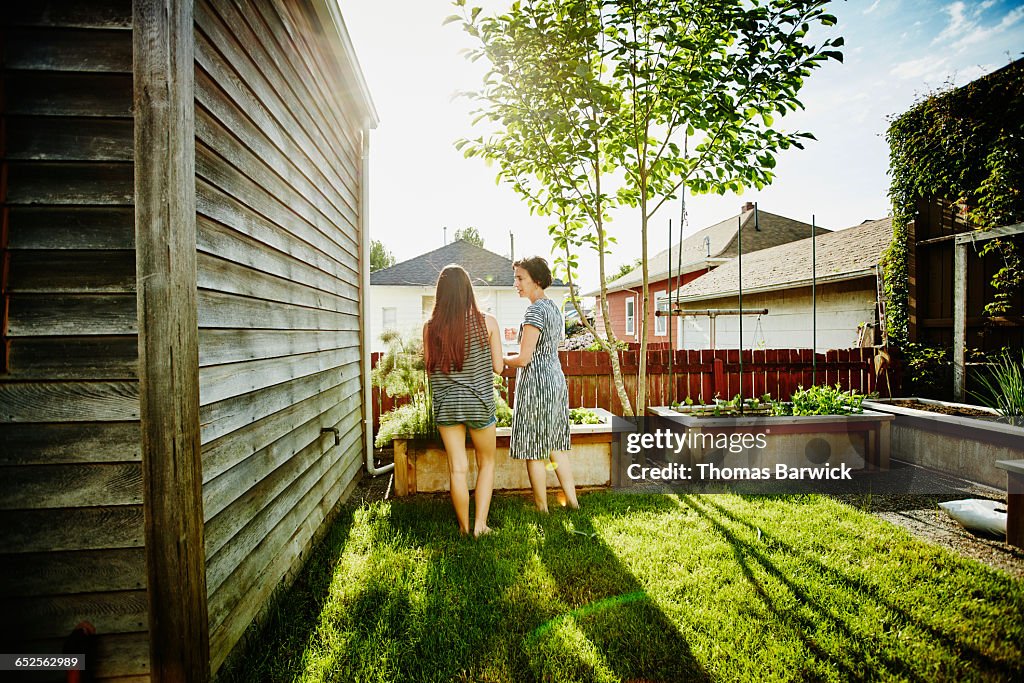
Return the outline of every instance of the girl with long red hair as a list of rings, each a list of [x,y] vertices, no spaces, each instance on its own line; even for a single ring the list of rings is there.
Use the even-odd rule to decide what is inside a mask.
[[[450,264],[442,270],[437,280],[434,308],[423,329],[425,365],[429,375],[434,417],[447,453],[450,478],[450,493],[461,533],[469,534],[468,457],[466,447],[467,431],[475,449],[478,471],[475,493],[476,508],[473,535],[478,536],[488,532],[487,519],[493,487],[496,448],[493,374],[502,372],[504,364],[499,330],[495,317],[479,312],[469,275],[461,266]]]

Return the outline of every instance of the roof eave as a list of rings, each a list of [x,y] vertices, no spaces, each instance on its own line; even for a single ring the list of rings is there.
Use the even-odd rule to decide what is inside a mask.
[[[785,289],[790,289],[800,287],[811,286],[812,282],[817,284],[830,283],[859,279],[865,277],[874,277],[876,273],[875,267],[828,276],[821,276],[814,279],[809,278],[742,290],[744,294],[751,294],[768,293]],[[685,303],[714,299],[734,297],[739,295],[739,289],[734,290],[687,296],[677,291],[679,303]]]

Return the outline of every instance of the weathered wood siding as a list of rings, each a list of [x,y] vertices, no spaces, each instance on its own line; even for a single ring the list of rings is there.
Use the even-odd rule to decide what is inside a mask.
[[[96,626],[98,651],[89,669],[100,679],[148,680],[148,630],[137,363],[133,189],[132,56],[131,1],[127,0],[38,1],[6,4],[3,9],[2,144],[4,363],[0,386],[0,563],[4,568],[0,591],[4,614],[2,652],[60,652],[62,641],[84,619]]]
[[[212,667],[216,671],[282,579],[293,575],[313,538],[361,468],[363,448],[359,307],[361,133],[363,121],[350,104],[352,92],[309,3],[262,0],[202,0],[195,5],[197,222],[201,437],[203,445],[204,512]]]

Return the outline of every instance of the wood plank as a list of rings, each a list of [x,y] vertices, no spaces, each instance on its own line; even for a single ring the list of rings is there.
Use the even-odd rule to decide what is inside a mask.
[[[361,437],[360,430],[354,429],[343,437],[341,446],[333,446],[333,439],[311,444],[290,461],[288,467],[283,467],[266,478],[207,524],[214,540],[219,544],[217,553],[207,547],[207,580],[211,596],[215,594],[224,582],[249,555],[261,548],[276,554],[281,549],[265,543],[279,523],[295,510],[308,510],[312,499],[315,503],[340,475],[341,468],[335,466],[360,448]],[[211,624],[217,624],[216,614],[211,611]],[[263,557],[262,562],[268,563],[271,557]],[[245,509],[245,513],[236,513],[236,509]]]
[[[134,250],[134,211],[129,207],[43,207],[11,206],[9,210],[9,250],[31,249],[66,250]]]
[[[361,128],[360,121],[354,121],[351,114],[364,111],[365,104],[355,98],[356,85],[340,71],[338,58],[324,39],[329,30],[322,26],[315,10],[311,12],[305,7],[267,6],[243,0],[234,3],[243,8],[242,13],[263,18],[266,26],[277,36],[284,64],[291,64],[297,74],[304,74],[305,78],[284,78],[284,84],[292,87],[298,101],[316,105],[310,114],[314,120],[326,122],[321,134],[334,142],[333,149],[337,155],[343,152],[337,148],[347,146],[354,150],[359,148],[357,133]]]
[[[315,394],[345,383],[359,383],[359,364],[353,363],[287,382],[259,391],[239,396],[202,407],[200,411],[200,420],[203,443],[207,443],[223,435],[257,421]]]
[[[154,678],[161,681],[207,681],[210,675],[202,512],[202,472],[199,420],[198,339],[196,284],[196,239],[193,3],[180,0],[136,0],[133,4],[133,28],[135,112],[135,178],[141,405],[144,479],[146,502],[146,543],[152,643],[149,654]]]
[[[198,293],[198,304],[199,326],[205,328],[261,329],[310,330],[356,331],[360,329],[357,312],[346,314],[320,309],[268,301],[201,289]]]
[[[79,464],[41,465],[10,467],[4,468],[4,480],[0,487],[0,510],[67,508],[94,506],[138,505],[143,502],[141,468],[139,463]]]
[[[27,73],[19,72],[8,72],[3,74],[6,113],[10,115],[59,116],[131,117],[132,93],[132,80],[129,75],[115,74],[70,74],[55,72]]]
[[[33,26],[123,29],[131,29],[131,0],[48,0],[44,2],[14,3],[5,9],[4,23],[10,26]]]
[[[289,551],[277,554],[271,565],[262,568],[265,579],[251,584],[251,590],[233,597],[224,588],[214,597],[234,598],[225,616],[211,631],[211,664],[216,671],[249,626],[261,613],[274,591],[289,585],[304,565],[304,559],[321,539],[337,515],[339,504],[347,498],[361,470],[359,460],[355,457],[317,504],[312,507],[307,517],[289,528],[289,520],[285,522],[284,531],[294,529],[283,544]],[[238,577],[240,581],[245,577],[239,571],[229,582]],[[245,595],[247,599],[239,600],[239,595]],[[254,563],[258,572],[258,563]]]
[[[137,332],[136,297],[132,295],[104,294],[58,295],[16,294],[9,297],[8,322],[8,335],[12,337],[23,336],[105,336],[132,335]]]
[[[90,621],[99,633],[107,634],[147,632],[148,628],[148,618],[146,590],[24,597],[11,599],[7,603],[8,617],[13,616],[13,623],[17,624],[18,634],[21,638],[32,639],[54,637],[67,637],[80,622]]]
[[[237,272],[250,272],[254,270],[264,274],[282,278],[290,282],[358,302],[358,288],[295,257],[277,250],[242,233],[201,216],[198,220],[197,248],[200,252],[200,263],[205,255],[215,256],[224,261],[249,269]],[[226,291],[234,291],[208,283],[201,282],[201,286]],[[200,264],[200,276],[204,275]]]
[[[311,223],[291,210],[287,203],[289,196],[287,188],[283,188],[284,195],[279,191],[273,191],[259,184],[220,157],[201,142],[197,142],[196,155],[197,173],[204,179],[223,190],[273,223],[281,226],[332,258],[348,272],[347,282],[357,285],[356,257],[327,237],[327,233],[337,230],[324,221],[318,226]]]
[[[248,591],[259,590],[259,584],[275,583],[266,571],[276,557],[297,551],[292,542],[296,533],[304,533],[308,538],[316,529],[302,529],[301,524],[321,503],[328,492],[344,490],[346,483],[342,476],[354,477],[359,465],[352,467],[359,460],[360,440],[356,438],[349,452],[335,446],[298,478],[229,544],[209,560],[210,594],[210,612],[211,630],[215,630],[238,600],[249,601]]]
[[[133,157],[133,123],[130,119],[8,116],[6,120],[7,132],[7,158],[14,160],[92,161],[131,161]]]
[[[105,462],[136,462],[141,460],[139,422],[98,422],[94,423],[18,424],[0,422],[0,466],[43,464]]]
[[[251,505],[267,492],[257,491],[263,481],[283,465],[291,468],[300,467],[298,462],[306,451],[318,444],[318,454],[334,442],[334,434],[321,432],[325,426],[336,426],[340,429],[357,429],[361,418],[359,396],[355,394],[300,425],[284,436],[215,478],[204,484],[204,513],[207,523],[205,540],[208,555],[215,552],[227,541],[227,536],[217,537],[216,532],[217,527],[208,523],[226,508],[247,495],[252,494],[247,502]],[[255,510],[246,511],[245,505],[235,510],[236,515],[242,513],[245,519],[250,519]],[[329,443],[321,439],[329,438]]]
[[[213,53],[206,49],[207,40],[220,53],[245,85],[305,152],[317,167],[332,171],[337,181],[330,184],[338,190],[357,187],[352,170],[346,170],[338,160],[345,158],[344,151],[330,144],[330,140],[316,134],[318,124],[302,105],[303,97],[283,97],[274,86],[280,83],[285,89],[289,80],[301,82],[310,78],[311,74],[307,71],[289,78],[281,75],[278,66],[286,61],[286,50],[275,50],[276,54],[268,59],[259,40],[241,43],[234,33],[249,27],[244,20],[236,15],[233,21],[226,21],[205,4],[196,16],[200,36],[197,41],[199,61],[204,67],[211,66]],[[348,203],[353,206],[358,205],[354,192]]]
[[[199,329],[200,345],[200,365],[204,366],[300,354],[340,348],[355,347],[359,346],[359,334],[352,332],[291,331],[277,330],[233,330]]]
[[[358,290],[338,280],[332,280],[337,291],[348,296],[342,296],[330,290],[326,291],[309,287],[279,276],[267,274],[230,261],[200,253],[198,257],[198,286],[202,289],[211,290],[260,299],[348,314],[358,314]]]
[[[0,422],[72,422],[127,421],[139,419],[139,388],[137,382],[25,382],[0,384]]]
[[[208,482],[291,432],[296,424],[301,424],[329,410],[332,406],[353,396],[361,395],[350,386],[339,385],[286,408],[204,445],[204,482]]]
[[[64,379],[87,380],[128,380],[137,378],[138,343],[136,336],[122,337],[60,337],[52,338],[40,337],[14,338],[8,340],[8,380],[53,380]]]
[[[222,126],[215,122],[203,108],[197,108],[196,116],[197,138],[221,159],[238,169],[242,169],[247,177],[276,197],[286,198],[289,209],[308,223],[337,245],[345,256],[342,261],[358,258],[358,245],[353,236],[356,231],[357,218],[354,211],[350,211],[348,216],[339,215],[321,198],[319,207],[303,195],[302,189],[291,184],[301,178],[303,183],[312,189],[308,182],[295,171],[289,173],[283,168],[274,168],[260,155],[269,151],[246,149]],[[287,173],[286,177],[281,177],[278,173]],[[324,215],[323,210],[329,211],[330,215]]]
[[[276,252],[280,252],[325,273],[335,280],[351,281],[351,269],[343,265],[325,252],[304,241],[303,236],[290,232],[294,225],[283,226],[275,223],[220,189],[201,178],[197,178],[197,207],[200,214],[199,227],[203,228],[205,224],[204,217],[221,226],[246,236],[256,243],[270,247]],[[201,230],[198,236],[199,244],[205,244],[205,235]],[[300,231],[304,226],[299,224]]]
[[[357,184],[333,186],[319,174],[313,172],[305,151],[296,149],[292,154],[281,150],[256,126],[221,96],[221,91],[213,89],[208,94],[209,109],[203,104],[197,108],[197,136],[230,161],[251,171],[258,165],[289,185],[304,202],[332,224],[357,226],[356,194]],[[234,137],[223,136],[224,130],[230,130]],[[355,165],[355,157],[349,157],[348,163]]]
[[[65,205],[75,204],[98,205],[130,205],[134,201],[133,168],[131,164],[110,162],[72,163],[34,162],[10,162],[8,168],[7,202],[11,204],[42,204]]]
[[[6,32],[4,43],[5,67],[9,69],[58,72],[98,72],[131,73],[132,65],[132,38],[130,32],[121,30],[54,28],[13,28]]]
[[[21,596],[67,594],[144,589],[146,580],[145,555],[142,548],[84,550],[65,552],[52,552],[17,555],[0,555],[0,559],[6,571],[5,581],[0,583],[0,596]]]
[[[229,364],[200,368],[200,404],[205,405],[326,370],[346,364],[360,361],[359,348],[348,348],[251,362],[240,364]]]
[[[11,254],[8,273],[7,292],[16,293],[133,293],[135,289],[135,259],[133,251],[75,251],[23,250]]]
[[[131,548],[144,546],[143,506],[114,506],[65,509],[10,511],[0,511],[0,545],[7,553],[27,553],[76,550],[98,550],[110,548]]]

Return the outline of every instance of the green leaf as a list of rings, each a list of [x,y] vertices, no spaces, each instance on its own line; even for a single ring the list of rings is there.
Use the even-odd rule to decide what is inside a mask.
[[[450,15],[444,19],[441,25],[443,26],[455,22],[461,21],[462,17],[458,15]]]

